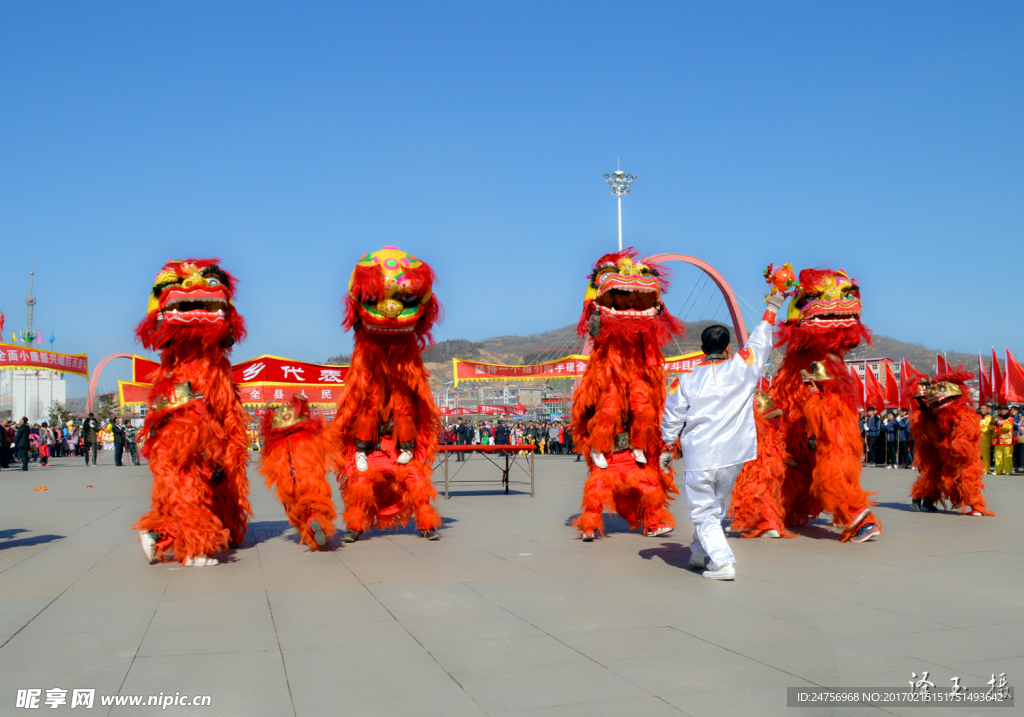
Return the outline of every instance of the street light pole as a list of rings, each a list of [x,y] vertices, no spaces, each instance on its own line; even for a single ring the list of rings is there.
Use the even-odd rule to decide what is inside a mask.
[[[618,247],[620,252],[622,249],[622,228],[621,197],[629,193],[632,183],[638,176],[624,173],[620,170],[616,170],[613,174],[605,174],[604,176],[613,194],[617,197],[618,209]]]

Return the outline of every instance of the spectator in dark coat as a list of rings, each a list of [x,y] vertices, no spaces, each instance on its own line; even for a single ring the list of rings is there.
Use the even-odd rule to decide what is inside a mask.
[[[473,428],[466,423],[465,424],[461,417],[457,418],[458,423],[456,430],[459,445],[470,445],[473,441]],[[466,457],[465,452],[457,452],[457,461],[465,461]]]
[[[884,439],[881,438],[882,426],[882,420],[877,414],[876,409],[868,407],[868,417],[866,422],[867,428],[867,440],[869,448],[869,455],[868,462],[877,465],[884,462],[880,457],[885,448]]]
[[[28,465],[30,448],[31,444],[30,439],[30,428],[27,417],[23,417],[18,426],[15,433],[14,446],[22,465],[21,470],[28,471]]]
[[[509,445],[510,443],[509,438],[510,432],[508,427],[503,420],[499,419],[496,427],[494,430],[494,441],[495,445]]]
[[[119,419],[115,417],[113,420],[111,429],[114,437],[114,452],[115,466],[122,467],[122,459],[125,447],[125,436],[123,427],[119,423]]]
[[[81,434],[84,444],[85,465],[89,466],[89,456],[91,451],[92,457],[92,465],[96,466],[97,445],[99,426],[98,422],[95,418],[93,413],[90,412],[82,425]]]

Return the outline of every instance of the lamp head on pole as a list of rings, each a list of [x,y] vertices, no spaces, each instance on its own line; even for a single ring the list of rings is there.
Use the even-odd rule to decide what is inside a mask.
[[[637,177],[636,175],[623,173],[621,170],[617,170],[611,174],[605,174],[604,176],[613,195],[621,197],[629,193],[632,183]]]

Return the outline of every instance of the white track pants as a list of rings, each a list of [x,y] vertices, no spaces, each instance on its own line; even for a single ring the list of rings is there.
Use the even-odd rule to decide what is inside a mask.
[[[684,471],[684,496],[691,520],[695,527],[694,542],[690,545],[692,554],[701,557],[707,555],[710,559],[712,568],[719,568],[735,563],[735,557],[727,542],[721,523],[725,510],[725,506],[735,481],[742,468],[741,464],[716,469],[701,471]]]

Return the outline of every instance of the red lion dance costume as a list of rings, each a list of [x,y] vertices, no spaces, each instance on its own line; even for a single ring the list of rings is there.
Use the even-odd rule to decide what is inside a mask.
[[[150,392],[150,408],[142,431],[148,436],[143,453],[149,460],[153,480],[151,509],[133,527],[140,531],[140,541],[148,559],[166,560],[169,552],[186,566],[216,565],[218,561],[209,555],[243,542],[251,512],[246,466],[249,457],[247,432],[248,418],[236,393],[227,356],[234,342],[245,337],[244,322],[232,303],[236,281],[218,266],[218,259],[167,262],[155,280],[146,318],[137,326],[136,335],[145,348],[161,352],[159,376]]]
[[[796,536],[784,529],[785,513],[782,506],[782,492],[786,466],[786,453],[784,437],[781,431],[781,411],[767,392],[758,389],[754,396],[754,412],[757,435],[757,459],[743,465],[732,492],[731,505],[728,515],[731,519],[731,529],[740,533],[745,538],[755,538],[763,535],[774,538]]]
[[[870,512],[869,494],[860,488],[862,444],[857,422],[860,399],[855,378],[848,371],[842,357],[865,340],[870,341],[871,332],[860,321],[861,309],[860,288],[844,271],[805,269],[799,275],[799,289],[791,299],[787,319],[776,330],[776,346],[787,345],[785,356],[773,383],[771,393],[782,412],[782,426],[788,457],[782,498],[786,525],[804,525],[823,512],[831,513],[833,525],[842,528],[842,541],[863,542],[881,533],[880,521]],[[820,363],[829,378],[818,385],[804,380],[814,363]]]
[[[353,356],[336,417],[329,430],[339,472],[345,506],[343,517],[347,526],[344,542],[353,542],[375,526],[383,529],[407,524],[414,516],[422,537],[436,541],[442,520],[432,503],[437,495],[431,477],[433,457],[436,453],[441,422],[431,396],[421,352],[432,339],[430,331],[441,309],[431,290],[435,276],[428,264],[392,246],[381,250],[361,257],[351,276],[343,326],[355,332]]]
[[[276,487],[277,496],[283,505],[291,525],[295,527],[303,543],[313,550],[321,549],[336,531],[333,523],[336,517],[330,485],[326,477],[327,454],[323,422],[311,415],[307,399],[294,395],[289,402],[267,410],[264,414],[261,427],[264,438],[264,449],[261,454],[260,471],[266,479],[267,488]]]
[[[675,335],[682,336],[685,328],[661,304],[661,292],[668,289],[666,269],[654,264],[636,260],[637,250],[630,248],[621,252],[606,254],[594,264],[577,330],[580,335],[590,334],[593,348],[588,366],[573,397],[572,430],[576,449],[587,458],[589,475],[584,487],[582,513],[573,523],[585,541],[592,542],[597,532],[604,534],[603,509],[615,510],[634,529],[642,526],[645,535],[655,536],[670,532],[676,523],[667,508],[671,494],[678,494],[671,472],[662,471],[657,462],[662,449],[660,424],[666,397],[666,379],[661,348]]]
[[[977,414],[964,390],[964,384],[974,376],[959,366],[954,372],[937,375],[933,380],[922,376],[911,389],[916,400],[912,407],[911,430],[915,440],[914,466],[920,475],[910,490],[914,510],[937,512],[936,502],[945,506],[947,500],[952,508],[976,516],[994,516],[994,512],[987,509],[983,495],[984,485],[982,477],[985,471],[979,458],[981,431]]]

